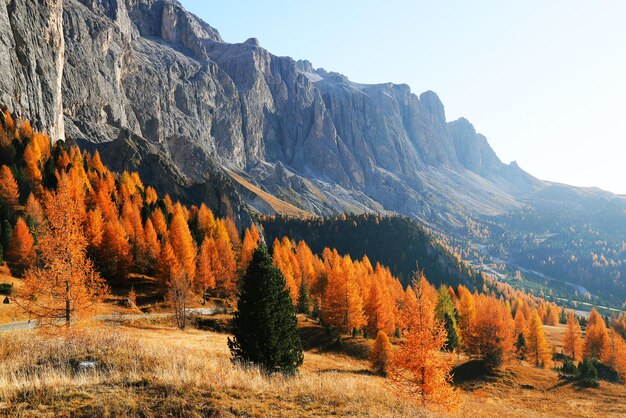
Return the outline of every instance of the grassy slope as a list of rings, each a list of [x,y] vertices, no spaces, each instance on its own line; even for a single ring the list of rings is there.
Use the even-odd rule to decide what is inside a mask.
[[[208,415],[231,416],[416,416],[433,414],[397,397],[386,385],[384,379],[370,374],[361,349],[370,342],[346,337],[341,349],[325,350],[318,348],[325,343],[323,330],[310,321],[300,322],[307,349],[300,376],[292,380],[264,377],[254,369],[242,369],[231,364],[226,344],[227,334],[196,330],[179,331],[166,321],[142,321],[125,321],[122,325],[111,323],[99,324],[98,335],[113,336],[111,342],[95,340],[95,357],[101,356],[112,364],[107,372],[74,375],[69,371],[41,369],[38,379],[28,378],[25,372],[16,372],[17,358],[0,364],[0,403],[0,415],[13,415],[19,412],[29,415],[100,415],[107,414],[133,416],[166,414],[192,416]],[[537,369],[524,364],[512,364],[504,367],[498,375],[481,381],[464,383],[460,386],[465,403],[456,416],[626,416],[626,390],[624,386],[602,382],[600,389],[584,389],[559,381],[554,371]],[[11,343],[0,339],[0,354],[13,351],[21,346],[29,353],[44,351],[31,332],[11,335]],[[553,341],[562,330],[555,327],[547,331]],[[76,346],[90,346],[81,342],[62,351],[71,355]]]

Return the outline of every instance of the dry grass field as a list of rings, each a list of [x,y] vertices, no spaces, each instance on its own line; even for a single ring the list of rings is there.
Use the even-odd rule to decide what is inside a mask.
[[[387,387],[385,379],[369,374],[367,361],[363,359],[369,341],[345,337],[341,346],[312,344],[322,339],[323,330],[310,321],[300,321],[307,352],[299,376],[291,379],[265,376],[255,368],[237,366],[230,363],[226,334],[194,329],[184,331],[176,330],[170,320],[160,318],[97,323],[92,330],[64,339],[43,337],[31,331],[0,335],[0,415],[7,416],[270,416],[360,416],[391,417],[436,416],[441,412],[423,410],[409,400],[400,398]],[[499,416],[503,417],[566,416],[626,416],[626,390],[624,386],[603,382],[599,389],[584,389],[559,380],[556,371],[533,368],[526,364],[509,364],[494,376],[459,384],[464,404],[452,416]],[[96,368],[81,370],[75,365],[82,360],[95,361]]]
[[[79,416],[149,417],[164,416],[290,416],[358,416],[391,417],[438,416],[441,412],[425,410],[408,399],[401,398],[388,387],[384,379],[369,373],[367,358],[371,341],[359,338],[344,337],[339,341],[311,320],[300,318],[300,331],[305,349],[305,360],[298,376],[291,379],[265,376],[255,368],[232,365],[227,346],[228,334],[199,329],[177,330],[171,318],[157,317],[131,320],[96,321],[76,335],[65,338],[49,338],[32,331],[0,333],[0,416],[46,417]],[[452,416],[538,417],[543,416],[626,416],[626,386],[603,382],[598,389],[581,388],[570,382],[559,379],[556,371],[538,369],[524,363],[513,363],[505,366],[495,375],[458,384],[464,403]],[[125,308],[122,302],[131,286],[137,291],[139,305],[144,312],[160,312],[167,308],[154,295],[159,292],[153,279],[137,275],[132,277],[127,289],[121,288],[97,309],[99,314],[138,313],[138,309]],[[0,324],[24,318],[16,304],[0,305]],[[545,327],[549,341],[559,353],[565,326]],[[227,329],[229,316],[221,315],[210,318],[220,329]],[[5,274],[0,279],[20,286],[20,281]],[[78,368],[79,361],[93,361],[94,368]],[[460,364],[468,359],[457,357],[455,363]]]

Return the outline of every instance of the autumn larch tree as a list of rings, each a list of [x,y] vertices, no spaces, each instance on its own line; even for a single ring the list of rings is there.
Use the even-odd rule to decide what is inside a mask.
[[[181,265],[184,269],[190,281],[193,281],[195,277],[196,261],[196,248],[181,205],[177,203],[174,209],[174,213],[169,231],[169,241]]]
[[[392,346],[388,336],[383,330],[379,330],[370,352],[369,359],[370,365],[373,371],[379,375],[386,376],[389,362],[392,356]]]
[[[451,361],[440,353],[446,342],[446,332],[443,324],[435,318],[434,302],[428,295],[429,284],[422,275],[413,280],[413,289],[414,299],[405,301],[402,312],[404,328],[403,333],[404,340],[400,342],[399,348],[395,351],[389,366],[388,376],[393,387],[401,393],[413,399],[419,398],[424,406],[427,402],[447,408],[454,408],[458,403],[458,394],[451,386]]]
[[[325,324],[329,325],[341,332],[349,332],[354,329],[358,329],[367,323],[364,315],[363,302],[357,286],[352,279],[353,276],[347,271],[351,266],[344,262],[340,256],[334,252],[332,256],[333,260],[330,263],[327,269],[327,282],[325,292],[325,298],[322,313],[322,318]]]
[[[602,363],[610,367],[617,372],[622,381],[626,381],[626,343],[622,337],[614,330],[612,329],[608,331],[608,337],[601,354],[601,359]]]
[[[256,226],[254,224],[253,226],[245,230],[244,236],[239,257],[238,270],[243,274],[247,268],[252,256],[254,250],[257,246],[261,239],[259,232]]]
[[[108,293],[108,289],[104,281],[95,270],[91,261],[86,257],[87,240],[83,231],[81,215],[85,213],[79,206],[85,203],[75,197],[81,193],[72,189],[78,185],[71,180],[71,174],[62,174],[56,191],[46,195],[44,207],[47,219],[41,227],[38,246],[40,267],[32,268],[26,271],[20,299],[28,312],[40,319],[42,325],[57,324],[61,319],[66,327],[90,314],[94,305]]]
[[[235,361],[249,362],[259,365],[268,373],[281,373],[292,376],[303,362],[303,353],[301,340],[297,332],[297,319],[291,298],[287,289],[285,279],[280,271],[275,265],[264,244],[260,244],[255,250],[251,261],[241,280],[237,309],[233,321],[233,339],[228,339],[228,345]]]
[[[462,345],[465,346],[465,339],[469,336],[471,324],[474,320],[476,313],[476,308],[474,298],[471,292],[465,286],[459,286],[458,289],[457,310],[459,314],[459,327]]]
[[[215,266],[219,263],[216,245],[214,240],[211,238],[205,238],[200,248],[197,261],[196,276],[196,289],[199,293],[203,294],[209,290],[215,288],[216,283],[215,274]]]
[[[25,221],[20,216],[13,230],[12,238],[6,253],[8,259],[12,261],[20,272],[23,271],[35,262],[34,258],[35,254],[34,247],[34,240]]]
[[[593,308],[587,321],[586,332],[586,336],[584,342],[583,351],[584,357],[598,359],[601,357],[602,351],[608,339],[608,333],[605,321],[595,309]]]
[[[509,311],[505,307],[499,300],[492,296],[480,295],[476,298],[476,315],[470,326],[470,331],[466,341],[466,350],[470,355],[484,360],[486,364],[489,368],[494,368],[500,366],[503,361],[513,349],[513,341],[514,323]]]
[[[11,170],[8,166],[4,165],[0,169],[0,218],[5,219],[12,219],[14,212],[19,200],[19,187]]]
[[[570,315],[567,320],[566,327],[562,342],[564,351],[564,353],[574,361],[580,361],[582,358],[582,331],[579,322],[574,315]]]
[[[552,364],[552,357],[549,346],[546,339],[542,322],[536,310],[532,312],[528,326],[528,335],[526,336],[527,350],[527,357],[529,361],[537,367],[542,367],[549,368]]]

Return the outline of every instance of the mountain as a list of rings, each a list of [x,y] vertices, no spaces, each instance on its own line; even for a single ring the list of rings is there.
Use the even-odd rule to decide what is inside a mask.
[[[446,121],[444,106],[433,91],[415,95],[408,86],[388,83],[371,85],[357,83],[340,74],[315,68],[311,63],[273,55],[252,39],[236,44],[224,42],[217,30],[190,13],[174,0],[41,0],[35,4],[14,0],[0,0],[0,100],[11,110],[37,122],[36,128],[47,130],[54,139],[67,139],[89,149],[98,148],[109,167],[137,169],[147,182],[188,202],[208,200],[219,215],[231,215],[241,223],[249,222],[248,211],[328,215],[344,212],[400,213],[419,220],[429,228],[473,245],[477,243],[496,255],[530,266],[518,251],[547,253],[546,240],[531,240],[533,236],[555,236],[567,231],[565,223],[558,223],[558,214],[575,195],[584,201],[569,227],[581,231],[597,204],[618,208],[610,215],[623,218],[626,199],[598,190],[586,190],[542,181],[525,172],[516,163],[504,164],[468,120]],[[525,213],[536,221],[531,228],[521,229],[506,216]],[[603,287],[622,280],[613,268]],[[563,278],[575,282],[584,281],[583,275],[570,272]],[[626,260],[618,250],[613,260],[616,264]],[[607,231],[614,238],[623,230]],[[557,221],[545,223],[547,213]],[[611,257],[613,246],[602,253]],[[591,246],[584,245],[585,258]]]

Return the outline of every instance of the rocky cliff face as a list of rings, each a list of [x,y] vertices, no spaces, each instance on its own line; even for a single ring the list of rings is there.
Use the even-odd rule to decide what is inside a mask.
[[[35,127],[48,131],[53,138],[64,138],[64,125],[62,101],[62,79],[65,60],[65,52],[63,28],[63,0],[42,0],[38,1],[0,0],[0,87],[0,102],[14,112],[33,116]]]
[[[159,159],[146,158],[142,164],[168,164],[189,184],[206,184],[223,178],[223,168],[227,168],[279,198],[308,211],[321,214],[343,211],[394,211],[414,216],[434,225],[462,226],[466,213],[494,214],[518,205],[522,198],[543,185],[515,165],[504,165],[467,120],[446,121],[443,105],[433,91],[416,96],[406,85],[383,84],[371,85],[356,84],[342,75],[314,68],[309,62],[274,56],[252,39],[240,44],[225,43],[215,29],[193,16],[172,0],[112,0],[18,1],[0,0],[0,30],[11,35],[0,40],[2,102],[38,121],[55,138],[68,138],[83,144],[96,143],[103,150],[110,146],[118,152],[104,153],[110,164],[124,166],[117,159],[130,158],[128,147],[118,147],[119,141],[143,141],[151,147],[147,155],[160,155]]]

